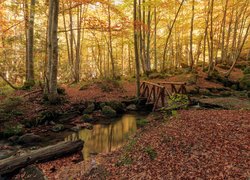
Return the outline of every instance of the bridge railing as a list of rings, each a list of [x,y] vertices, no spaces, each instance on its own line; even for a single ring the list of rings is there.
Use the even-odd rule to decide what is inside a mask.
[[[159,107],[163,107],[167,106],[167,97],[170,97],[176,94],[187,94],[186,85],[186,83],[184,82],[162,82],[154,83],[146,81],[144,81],[141,83],[140,90],[140,97],[142,98],[146,98],[147,100],[146,104],[153,104],[153,111],[157,110]]]

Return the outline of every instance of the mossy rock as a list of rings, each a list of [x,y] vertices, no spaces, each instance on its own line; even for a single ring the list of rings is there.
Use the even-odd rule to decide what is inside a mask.
[[[89,123],[93,121],[93,119],[92,115],[86,114],[84,114],[81,119],[83,122],[88,122]]]
[[[65,128],[63,124],[55,124],[57,125],[53,126],[51,130],[54,132],[59,132],[65,130]]]
[[[104,106],[102,109],[102,114],[106,116],[106,117],[110,117],[111,118],[116,117],[117,113],[116,112],[112,107],[108,106]]]
[[[248,67],[244,69],[243,73],[246,75],[246,74],[250,74],[250,67]]]
[[[83,112],[83,114],[90,114],[94,112],[95,108],[95,104],[94,103],[90,103],[90,105],[89,103],[87,107]]]
[[[9,137],[17,135],[19,135],[23,134],[24,130],[24,128],[22,124],[18,123],[8,123],[10,122],[4,124],[3,136],[5,137]]]
[[[125,108],[126,108],[124,104],[122,102],[116,101],[113,101],[105,103],[106,105],[111,107],[113,109],[118,113],[124,113],[125,112]],[[102,109],[104,106],[101,106]]]
[[[250,90],[250,74],[245,74],[243,78],[242,79],[241,78],[239,82],[240,84],[240,88],[244,90]]]

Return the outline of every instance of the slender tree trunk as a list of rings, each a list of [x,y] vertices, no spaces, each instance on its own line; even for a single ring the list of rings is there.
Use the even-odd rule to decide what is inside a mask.
[[[227,10],[228,4],[228,0],[226,0],[225,6],[224,9],[222,24],[222,32],[221,47],[221,60],[224,64],[225,60],[225,46],[224,48],[225,44],[225,35],[226,27],[225,29],[226,25]]]
[[[246,31],[246,33],[244,37],[243,41],[236,55],[236,58],[235,58],[233,63],[231,67],[227,73],[226,71],[225,77],[229,77],[236,64],[236,63],[238,60],[242,51],[242,50],[247,38],[248,38],[250,26],[250,24],[248,24]]]
[[[114,80],[116,76],[115,73],[115,67],[113,54],[112,35],[111,20],[111,16],[110,7],[108,4],[108,17],[109,33],[109,45],[110,55],[112,70],[112,77]]]
[[[140,65],[139,60],[138,43],[138,34],[137,19],[138,21],[137,16],[137,0],[134,0],[134,48],[135,56],[136,72],[136,94],[138,99],[140,95]]]
[[[213,28],[213,14],[214,4],[214,0],[211,0],[210,13],[210,52],[209,65],[208,72],[208,76],[210,76],[212,72],[214,64],[214,48],[213,46],[214,44],[213,39],[214,41],[213,35],[214,37]]]
[[[151,7],[150,3],[151,5],[151,0],[149,0],[148,3],[149,3],[148,10],[148,17],[147,28],[148,26],[147,33],[147,52],[146,56],[147,62],[146,60],[147,64],[146,64],[147,66],[147,73],[150,73],[151,71],[151,65],[150,52],[151,32]]]
[[[33,86],[35,82],[34,79],[34,52],[33,54],[34,46],[34,25],[35,9],[35,5],[36,1],[35,0],[31,0],[30,5],[30,12],[28,34],[28,66],[28,73],[26,79],[29,85]]]
[[[157,72],[157,62],[158,64],[157,59],[157,13],[156,4],[154,7],[154,24],[155,22],[154,27],[154,68]]]
[[[190,37],[190,68],[192,71],[194,63],[193,50],[193,36],[194,22],[194,0],[192,0],[192,13],[191,22]]]
[[[162,69],[164,72],[165,68],[166,56],[168,44],[170,38],[172,33],[172,30],[174,26],[180,11],[182,6],[183,6],[183,4],[185,0],[182,0],[182,1],[178,9],[173,22],[172,23],[172,24],[169,30],[168,36],[167,36],[164,48],[163,55],[163,69]]]

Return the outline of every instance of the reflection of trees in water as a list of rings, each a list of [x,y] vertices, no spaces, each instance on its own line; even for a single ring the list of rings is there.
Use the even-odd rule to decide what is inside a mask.
[[[136,117],[132,115],[127,115],[122,117],[122,119],[116,122],[109,125],[95,125],[93,129],[94,130],[83,130],[78,133],[75,133],[68,137],[64,139],[67,140],[74,140],[81,139],[85,142],[83,151],[84,157],[85,158],[89,157],[89,153],[109,152],[117,148],[124,143],[124,142],[128,137],[129,135],[133,134],[136,130]]]

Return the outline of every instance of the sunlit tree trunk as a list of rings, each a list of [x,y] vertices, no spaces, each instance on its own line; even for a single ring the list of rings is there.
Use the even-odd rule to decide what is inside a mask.
[[[112,32],[111,21],[111,17],[110,6],[108,6],[108,19],[109,35],[109,45],[110,57],[112,69],[112,77],[113,79],[116,78],[115,71],[115,66],[113,54],[113,47],[112,43],[113,45],[112,38]]]
[[[48,57],[47,72],[45,93],[47,93],[50,102],[54,103],[56,102],[58,97],[57,88],[57,79],[58,59],[58,33],[57,35],[58,27],[58,22],[59,4],[59,0],[50,0],[49,6],[49,10],[48,39]]]
[[[225,46],[224,48],[225,44],[225,40],[226,24],[227,10],[228,4],[228,0],[226,0],[226,1],[223,14],[222,27],[222,32],[221,47],[221,60],[224,64],[225,62]]]
[[[27,68],[28,68],[26,80],[30,86],[34,85],[35,81],[34,76],[34,43],[34,25],[35,9],[35,5],[36,1],[35,0],[31,0],[30,5],[30,14],[29,18],[28,35],[28,64]]]
[[[134,16],[134,50],[135,56],[136,72],[136,93],[138,99],[140,95],[140,65],[139,60],[138,43],[138,30],[137,19],[138,21],[137,16],[137,0],[134,0],[134,10],[133,8],[134,13],[133,18]]]
[[[168,43],[172,33],[172,30],[174,26],[180,11],[182,6],[183,6],[183,4],[185,0],[182,0],[182,2],[180,4],[174,19],[171,26],[169,30],[168,36],[167,36],[164,48],[163,55],[163,64],[162,71],[166,70],[165,69],[166,58]]]
[[[190,67],[192,71],[194,63],[193,50],[193,36],[194,22],[194,0],[192,0],[192,13],[191,22],[190,37]]]

